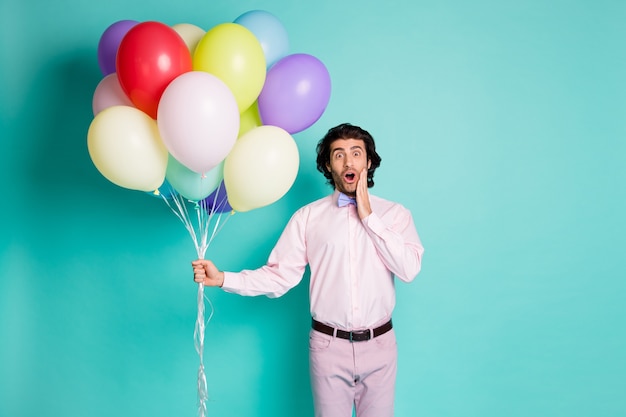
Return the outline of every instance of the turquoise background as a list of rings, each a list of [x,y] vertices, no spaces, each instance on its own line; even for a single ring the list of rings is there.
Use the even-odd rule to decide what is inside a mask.
[[[196,253],[187,232],[161,200],[113,185],[97,172],[87,153],[86,134],[92,118],[91,97],[102,76],[97,63],[97,42],[108,24],[124,19],[196,24],[206,30],[252,9],[267,9],[284,22],[293,52],[311,53],[326,63],[333,81],[332,99],[320,121],[295,136],[301,156],[300,173],[290,192],[274,205],[232,216],[207,253],[221,268],[234,270],[261,266],[291,213],[303,204],[331,192],[314,166],[314,145],[330,126],[346,121],[361,125],[374,134],[383,160],[373,193],[402,203],[412,211],[426,250],[421,274],[412,284],[397,284],[398,303],[394,318],[400,344],[396,415],[401,417],[626,416],[626,309],[625,305],[626,193],[626,1],[589,1],[362,1],[155,1],[3,0],[0,7],[2,228],[0,254],[0,416],[23,417],[196,416],[196,373],[199,359],[192,344],[197,302],[190,264]],[[205,358],[209,395],[208,416],[311,416],[312,408],[307,366],[308,302],[306,281],[280,299],[238,297],[214,289],[206,291],[216,311],[207,328]]]

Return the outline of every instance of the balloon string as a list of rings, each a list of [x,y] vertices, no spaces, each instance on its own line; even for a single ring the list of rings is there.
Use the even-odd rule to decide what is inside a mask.
[[[194,342],[195,348],[199,356],[199,365],[197,379],[198,405],[198,413],[199,417],[205,417],[207,412],[206,403],[208,399],[208,393],[206,376],[203,361],[205,327],[210,320],[213,314],[213,308],[211,304],[211,314],[205,323],[204,316],[205,309],[204,302],[205,298],[203,289],[204,285],[199,282],[198,289],[198,311],[194,334]],[[211,301],[206,298],[210,302]]]
[[[194,243],[197,247],[198,240],[193,225],[190,220],[187,208],[183,197],[177,194],[171,197],[171,201],[167,198],[161,194],[162,199],[171,210],[178,218],[183,224],[189,233]]]
[[[178,194],[173,195],[170,199],[160,194],[167,205],[183,224],[191,236],[199,259],[204,259],[206,251],[215,237],[234,213],[233,211],[221,222],[222,209],[228,200],[224,198],[216,205],[217,198],[214,199],[213,209],[208,209],[206,202],[202,200],[198,202],[188,201]],[[206,327],[213,316],[214,309],[210,300],[204,293],[204,285],[199,282],[197,300],[197,317],[194,330],[194,345],[199,358],[199,365],[197,379],[198,403],[198,417],[206,417],[207,409],[206,404],[208,397],[207,381],[203,359],[205,332]],[[192,204],[196,214],[196,225],[192,222],[187,204]],[[210,307],[210,315],[205,321],[205,299]],[[214,224],[211,229],[210,225],[214,219]]]

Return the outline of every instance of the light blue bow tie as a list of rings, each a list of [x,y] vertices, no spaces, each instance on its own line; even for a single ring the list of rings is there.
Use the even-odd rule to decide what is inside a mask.
[[[356,206],[356,200],[342,193],[339,193],[338,200],[338,205],[339,207],[343,207],[347,205],[352,204]]]

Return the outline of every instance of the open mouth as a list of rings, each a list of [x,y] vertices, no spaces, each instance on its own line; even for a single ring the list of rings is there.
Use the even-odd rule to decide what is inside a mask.
[[[356,178],[356,174],[353,172],[349,172],[345,174],[344,177],[346,181],[346,182],[350,183],[354,182]]]

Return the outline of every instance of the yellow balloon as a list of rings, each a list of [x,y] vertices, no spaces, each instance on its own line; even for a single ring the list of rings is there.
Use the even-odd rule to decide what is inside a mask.
[[[187,23],[182,23],[171,26],[181,37],[185,43],[192,57],[197,45],[200,40],[206,33],[203,29],[195,25]]]
[[[236,99],[240,113],[249,108],[258,97],[263,87],[266,76],[266,65],[264,53],[261,44],[252,32],[243,26],[235,23],[223,23],[212,28],[201,38],[196,47],[193,57],[193,70],[209,72],[221,79],[231,90]]]
[[[284,196],[294,183],[297,175],[299,164],[299,155],[297,146],[291,135],[280,127],[265,125],[252,129],[239,138],[225,160],[224,169],[224,179],[229,203],[233,210],[243,212],[269,205]]]
[[[168,157],[168,153],[160,137],[156,121],[142,111],[130,106],[112,106],[98,113],[91,122],[88,132],[88,151],[93,163],[102,175],[116,185],[133,190],[146,191],[153,191],[159,188],[165,179]]]
[[[240,114],[240,127],[238,137],[240,137],[244,134],[253,129],[262,125],[258,109],[258,104],[256,100],[247,110]]]

